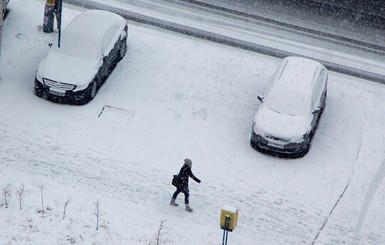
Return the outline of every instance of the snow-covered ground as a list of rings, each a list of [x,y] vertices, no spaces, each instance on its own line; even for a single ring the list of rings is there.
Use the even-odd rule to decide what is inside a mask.
[[[36,0],[15,0],[10,2],[10,12],[4,24],[1,64],[0,99],[0,190],[0,244],[155,244],[155,234],[164,220],[160,244],[206,245],[221,244],[222,232],[219,226],[219,216],[222,206],[232,206],[239,210],[238,226],[229,236],[228,244],[313,244],[317,244],[384,244],[385,216],[383,212],[385,193],[383,180],[385,165],[385,86],[335,73],[330,73],[327,104],[309,153],[301,159],[280,159],[264,155],[252,149],[249,145],[252,118],[259,105],[257,95],[262,94],[269,78],[281,60],[129,22],[128,52],[91,103],[84,106],[56,104],[36,97],[33,93],[33,81],[36,68],[56,35],[41,32],[44,2]],[[193,173],[203,181],[199,185],[192,180],[190,185],[192,213],[186,212],[183,207],[171,207],[169,201],[174,189],[170,183],[173,174],[177,173],[186,157],[193,159]],[[63,19],[66,24],[83,9],[66,7]],[[102,214],[99,229],[96,229],[95,203],[99,200]],[[17,191],[23,183],[26,189],[20,211]],[[5,207],[4,190],[10,190],[9,207]],[[66,200],[71,200],[66,209],[66,218],[62,217]],[[40,212],[42,208],[41,192],[43,192],[44,213]],[[179,196],[177,202],[183,204],[183,196]]]

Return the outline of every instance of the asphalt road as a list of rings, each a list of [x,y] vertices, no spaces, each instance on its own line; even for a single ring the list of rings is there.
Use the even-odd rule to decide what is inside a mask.
[[[324,27],[327,25],[321,25],[316,23],[312,26],[308,25],[304,27],[297,26],[295,21],[286,13],[270,13],[269,18],[256,15],[249,16],[244,12],[237,11],[235,7],[230,9],[219,6],[191,0],[164,0],[160,1],[120,0],[125,5],[117,5],[98,2],[90,0],[67,0],[66,3],[78,5],[83,7],[103,9],[118,13],[126,19],[146,24],[228,45],[280,58],[292,55],[299,55],[320,60],[329,70],[385,84],[383,57],[385,53],[385,47],[376,44],[367,40],[360,40],[358,36],[348,37],[346,33],[360,33],[358,27],[354,26],[355,32],[347,30],[336,30],[328,27],[326,31],[319,30],[320,26]],[[263,44],[266,40],[254,38],[262,31],[266,31],[266,26],[268,29],[265,35],[273,37],[277,35],[284,35],[277,39],[283,46],[286,38],[290,37],[289,46],[298,43],[303,45],[306,39],[307,45],[316,42],[323,45],[328,44],[322,49],[329,50],[334,50],[332,57],[320,53],[317,58],[312,56],[312,51],[305,47],[292,49],[296,45],[282,49]],[[190,26],[191,22],[183,24],[186,20],[193,18],[204,25],[209,21],[214,29],[203,29],[199,26]],[[244,31],[253,36],[252,39],[242,39],[239,35]],[[228,34],[229,28],[233,28],[233,36]],[[305,10],[308,19],[312,16],[309,12]],[[206,16],[212,16],[218,19],[206,19]],[[237,26],[233,26],[234,21],[240,22]],[[342,57],[335,59],[338,52]],[[254,29],[260,27],[265,28],[265,30]],[[345,22],[353,26],[354,22]],[[373,35],[366,34],[367,39]],[[225,18],[229,22],[222,22]],[[313,19],[317,19],[314,14]]]
[[[338,36],[350,39],[354,42],[361,42],[384,47],[385,34],[384,30],[385,26],[385,9],[380,9],[373,12],[369,12],[369,8],[354,11],[350,11],[349,5],[344,7],[331,5],[328,1],[306,1],[302,0],[288,1],[278,0],[274,1],[268,0],[179,0],[177,1],[191,3],[199,5],[216,7],[220,8],[224,11],[228,11],[257,18],[263,18],[281,23],[284,25],[291,25],[298,28],[321,32],[327,35],[331,35]],[[118,0],[123,2],[128,0]]]

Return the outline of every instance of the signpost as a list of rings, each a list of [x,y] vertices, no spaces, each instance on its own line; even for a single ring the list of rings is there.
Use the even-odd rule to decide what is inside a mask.
[[[62,12],[62,1],[64,0],[55,0],[60,2],[57,3],[56,16],[58,32],[58,46],[60,49],[61,37],[61,28]]]
[[[224,230],[223,233],[222,245],[227,245],[228,233],[228,231],[232,232],[235,228],[237,224],[238,216],[238,210],[234,208],[230,207],[231,208],[222,208],[220,216],[220,228]]]

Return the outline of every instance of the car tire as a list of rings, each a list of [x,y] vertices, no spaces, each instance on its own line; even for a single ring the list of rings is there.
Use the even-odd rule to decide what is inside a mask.
[[[304,157],[309,151],[311,146],[310,144],[305,147],[307,148],[305,148],[300,152],[293,157],[295,158],[300,158]]]
[[[39,83],[35,81],[34,92],[36,96],[40,97],[40,98],[44,96],[44,91],[42,87]]]
[[[96,95],[98,89],[98,85],[96,79],[94,79],[85,90],[84,93],[83,99],[80,101],[80,105],[82,105],[86,104],[93,99]]]
[[[35,89],[35,95],[41,98],[43,97],[44,93],[42,91]]]

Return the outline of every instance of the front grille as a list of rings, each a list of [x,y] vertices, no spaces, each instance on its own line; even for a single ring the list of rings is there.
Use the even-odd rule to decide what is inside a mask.
[[[266,134],[266,136],[265,134],[266,138],[272,139],[277,141],[284,142],[290,142],[290,139],[282,138],[271,135]]]
[[[45,84],[51,88],[59,90],[63,90],[67,91],[69,90],[73,90],[76,86],[72,84],[63,83],[55,81],[48,79],[43,79]]]

